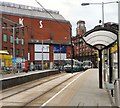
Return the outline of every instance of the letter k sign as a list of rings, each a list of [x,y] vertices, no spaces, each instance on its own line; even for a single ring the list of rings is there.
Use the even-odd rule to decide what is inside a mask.
[[[25,19],[19,18],[19,24],[22,26],[24,26],[23,21]]]

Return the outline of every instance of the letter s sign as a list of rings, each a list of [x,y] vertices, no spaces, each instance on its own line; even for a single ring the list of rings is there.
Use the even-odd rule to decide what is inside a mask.
[[[40,28],[43,28],[43,25],[41,19],[39,23],[40,24]]]

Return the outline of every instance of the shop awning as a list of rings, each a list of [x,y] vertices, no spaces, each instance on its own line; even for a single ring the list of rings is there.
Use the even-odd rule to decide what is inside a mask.
[[[1,50],[0,49],[0,54],[9,54],[7,51]]]

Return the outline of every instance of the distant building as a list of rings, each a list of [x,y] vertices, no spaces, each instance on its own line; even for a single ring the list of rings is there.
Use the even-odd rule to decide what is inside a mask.
[[[111,28],[117,30],[119,29],[119,25],[117,23],[111,22],[106,22],[108,23],[104,23],[104,27],[109,28]],[[98,25],[94,27],[94,29],[102,26],[100,25]]]
[[[65,20],[63,16],[58,13],[60,12],[51,10],[46,10],[50,13],[48,13],[44,10],[40,8],[29,6],[21,5],[12,3],[4,2],[0,2],[0,31],[2,31],[0,35],[1,35],[0,39],[2,44],[2,50],[7,50],[12,56],[13,54],[13,41],[15,37],[15,57],[18,58],[22,58],[29,61],[29,63],[33,63],[36,67],[42,63],[40,62],[44,62],[45,65],[50,67],[51,69],[54,63],[60,62],[62,60],[66,58],[70,58],[71,56],[71,47],[70,43],[71,35],[71,25],[69,21]],[[15,28],[15,31],[13,31],[13,28]]]
[[[85,21],[80,20],[77,22],[76,35],[79,35],[80,37],[86,32]]]
[[[86,22],[81,20],[77,22],[76,35],[73,39],[74,41],[74,58],[80,60],[78,61],[91,60],[94,66],[96,67],[97,65],[97,57],[96,50],[92,48],[85,44],[85,43],[82,39],[82,37],[86,31],[85,23]]]
[[[73,37],[74,45],[74,58],[80,60],[78,61],[91,60],[92,62],[94,67],[98,66],[97,65],[97,54],[98,54],[96,50],[92,48],[85,44],[85,43],[82,39],[82,37],[86,31],[85,23],[86,22],[81,20],[77,22],[76,35],[77,36]],[[108,22],[103,25],[107,28],[111,28],[117,30],[118,30],[118,24],[110,22]],[[108,53],[107,49],[104,51],[105,55],[105,60],[107,57],[107,51]],[[93,28],[95,29],[99,27],[101,27],[101,25],[98,25]],[[116,48],[116,44],[114,49],[113,47],[114,50]]]

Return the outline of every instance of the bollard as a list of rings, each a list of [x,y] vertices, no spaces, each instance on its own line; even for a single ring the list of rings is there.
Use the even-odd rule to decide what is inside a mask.
[[[115,92],[115,105],[119,108],[120,108],[120,79],[116,79],[114,84]]]

